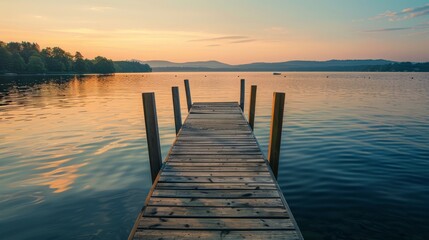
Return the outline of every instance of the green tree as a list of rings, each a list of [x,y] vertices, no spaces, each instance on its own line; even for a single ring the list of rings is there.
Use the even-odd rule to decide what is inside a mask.
[[[17,42],[10,42],[6,44],[6,46],[7,50],[13,54],[17,53],[19,54],[21,52],[22,48],[21,44]]]
[[[24,59],[25,63],[29,63],[29,58],[32,56],[40,53],[40,48],[38,44],[37,43],[23,42],[21,44],[20,50],[21,49],[19,53],[20,53],[21,57]]]
[[[75,72],[82,73],[88,72],[88,69],[82,54],[80,52],[76,52],[75,56],[74,57],[73,69]]]
[[[41,55],[46,65],[47,70],[51,72],[64,72],[71,71],[73,62],[72,55],[58,47],[51,48],[49,47],[47,48],[46,48],[41,51]]]
[[[28,68],[27,66],[27,68],[29,72],[34,73],[42,73],[46,71],[46,69],[43,61],[40,56],[34,55],[29,58]]]
[[[5,43],[0,41],[0,72],[7,72],[11,67],[11,58],[12,54],[7,50],[6,45]]]
[[[94,62],[88,59],[86,59],[84,60],[86,68],[88,71],[89,72],[94,72]]]
[[[13,53],[11,59],[11,67],[10,71],[13,72],[17,73],[21,73],[25,71],[25,67],[26,67],[24,60],[18,53]]]
[[[70,53],[66,52],[62,49],[58,47],[54,47],[52,50],[52,55],[56,62],[60,63],[62,64],[60,64],[62,68],[60,71],[68,71],[72,70],[72,65],[73,59],[72,61],[72,56]]]
[[[106,58],[104,57],[98,56],[94,59],[94,63],[93,72],[98,73],[114,73],[115,71],[113,61]]]

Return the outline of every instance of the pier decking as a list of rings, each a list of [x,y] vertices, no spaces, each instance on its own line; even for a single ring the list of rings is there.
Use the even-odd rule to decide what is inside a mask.
[[[157,176],[143,208],[130,234],[129,239],[303,239],[267,161],[264,157],[256,140],[251,128],[247,122],[238,103],[234,102],[220,102],[204,103],[192,103],[188,117],[181,128],[161,170]]]

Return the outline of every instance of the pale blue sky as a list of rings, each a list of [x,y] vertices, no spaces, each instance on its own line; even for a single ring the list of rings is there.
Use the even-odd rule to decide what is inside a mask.
[[[255,61],[281,61],[301,59],[308,60],[383,58],[401,61],[429,61],[429,1],[411,0],[406,1],[392,0],[326,0],[320,1],[298,0],[218,0],[214,1],[198,0],[152,0],[148,1],[130,0],[115,1],[111,0],[85,0],[65,1],[43,0],[36,1],[24,0],[0,1],[0,41],[30,41],[39,42],[42,47],[51,46],[59,46],[71,52],[78,50],[88,57],[102,55],[115,59],[163,59],[175,61],[218,60],[230,63],[243,63]]]

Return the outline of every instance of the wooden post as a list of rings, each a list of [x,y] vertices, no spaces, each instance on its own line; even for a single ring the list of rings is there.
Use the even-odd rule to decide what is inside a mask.
[[[160,144],[157,117],[155,99],[155,94],[152,92],[148,93],[144,93],[142,94],[146,132],[148,148],[150,165],[151,171],[152,182],[154,182],[161,168],[162,164],[162,160]]]
[[[244,107],[245,95],[245,79],[241,79],[240,92],[240,107],[242,110],[243,111],[244,111]]]
[[[280,155],[281,139],[282,131],[283,117],[285,97],[285,93],[274,92],[273,96],[273,100],[272,117],[271,121],[270,140],[268,152],[268,158],[272,171],[277,180],[278,172],[278,168]]]
[[[251,88],[250,106],[249,111],[249,124],[252,130],[254,130],[254,123],[255,115],[256,99],[257,87],[256,85],[252,85]]]
[[[187,102],[188,112],[189,112],[192,106],[191,93],[190,91],[189,80],[187,79],[184,80],[185,86],[186,96]]]
[[[176,135],[177,135],[182,126],[181,114],[180,103],[179,89],[176,85],[175,87],[172,87],[172,93],[173,103],[174,113],[175,125]]]

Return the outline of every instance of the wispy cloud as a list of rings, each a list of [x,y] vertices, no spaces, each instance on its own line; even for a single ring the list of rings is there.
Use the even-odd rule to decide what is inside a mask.
[[[389,10],[385,12],[371,18],[369,20],[387,19],[390,21],[394,21],[405,20],[423,16],[429,15],[429,4],[420,7],[412,8],[406,8],[401,11],[398,12]]]
[[[234,43],[235,44],[240,43],[244,43],[253,42],[257,40],[255,39],[244,39],[242,40],[232,41],[229,43]]]
[[[256,39],[251,38],[247,36],[236,35],[233,35],[229,36],[224,36],[208,38],[191,39],[189,42],[206,42],[211,44],[205,45],[208,47],[214,47],[221,46],[227,44],[236,44],[247,43],[257,41]]]
[[[424,22],[426,23],[421,23],[414,26],[404,27],[398,27],[386,28],[374,29],[363,31],[366,32],[391,32],[398,31],[411,30],[415,30],[428,29],[429,27],[429,22]]]
[[[384,32],[399,31],[413,29],[412,27],[400,27],[396,28],[384,28],[378,29],[368,30],[364,32]]]
[[[224,36],[220,37],[207,38],[199,39],[195,39],[189,41],[191,42],[204,42],[215,41],[232,40],[248,39],[248,37],[246,36]]]

